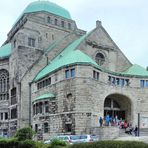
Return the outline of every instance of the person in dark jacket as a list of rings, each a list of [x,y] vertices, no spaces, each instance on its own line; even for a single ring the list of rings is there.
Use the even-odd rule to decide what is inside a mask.
[[[101,117],[100,116],[99,121],[100,127],[102,127],[103,123],[103,118]]]
[[[138,136],[138,127],[136,125],[134,130],[135,136]]]

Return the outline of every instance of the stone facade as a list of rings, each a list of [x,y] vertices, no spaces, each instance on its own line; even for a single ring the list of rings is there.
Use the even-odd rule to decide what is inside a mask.
[[[49,135],[66,134],[80,134],[87,133],[88,130],[99,126],[98,119],[101,115],[103,117],[108,113],[112,116],[118,114],[119,118],[123,118],[134,125],[136,125],[138,120],[137,112],[141,114],[141,127],[148,127],[148,93],[147,88],[141,88],[140,83],[141,80],[148,81],[148,76],[125,75],[121,73],[132,66],[130,62],[114,42],[103,27],[100,21],[96,21],[96,27],[86,35],[85,39],[78,44],[75,49],[80,51],[98,63],[98,67],[88,63],[74,63],[62,66],[52,71],[37,81],[34,80],[38,73],[45,67],[53,63],[54,58],[61,54],[67,46],[73,48],[72,43],[81,37],[86,34],[86,32],[77,28],[75,20],[67,19],[45,11],[40,11],[38,12],[26,13],[16,22],[8,34],[8,38],[4,44],[11,43],[11,56],[0,58],[0,72],[7,69],[9,80],[9,99],[1,99],[0,111],[1,115],[1,134],[13,136],[17,129],[22,127],[31,126],[38,134],[38,138],[42,138],[47,139]],[[66,79],[65,75],[67,70],[71,73],[74,69],[74,75]],[[55,97],[40,97],[51,92]],[[123,81],[122,86],[120,85],[119,81]],[[64,26],[60,23],[64,20]],[[57,24],[54,23],[55,19],[57,20]],[[49,85],[44,85],[47,81]],[[48,20],[50,16],[50,21]],[[45,86],[40,86],[40,84]]]

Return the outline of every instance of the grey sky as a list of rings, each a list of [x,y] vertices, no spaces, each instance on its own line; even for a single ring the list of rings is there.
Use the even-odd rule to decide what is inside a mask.
[[[130,61],[134,64],[138,64],[144,67],[148,66],[148,36],[147,38],[148,30],[148,16],[147,18],[148,10],[148,0],[51,0],[49,1],[54,2],[62,6],[67,9],[70,13],[72,17],[76,22],[78,27],[87,31],[89,31],[95,27],[96,20],[101,20],[104,27],[118,46]],[[6,0],[4,1],[0,1],[0,16],[1,20],[0,27],[0,45],[6,40],[6,36],[15,21],[28,4],[35,0]]]

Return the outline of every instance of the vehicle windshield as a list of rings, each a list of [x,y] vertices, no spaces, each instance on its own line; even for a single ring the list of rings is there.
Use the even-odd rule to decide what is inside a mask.
[[[95,135],[91,135],[91,138],[94,139],[99,138]]]
[[[68,140],[68,137],[63,137],[65,136],[61,137],[56,137],[60,140]]]

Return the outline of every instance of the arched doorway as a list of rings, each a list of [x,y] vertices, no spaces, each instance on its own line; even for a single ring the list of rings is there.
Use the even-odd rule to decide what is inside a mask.
[[[120,118],[121,120],[121,118],[128,121],[129,122],[131,122],[131,102],[129,98],[123,95],[119,94],[112,94],[110,95],[105,98],[104,105],[104,115],[105,117],[108,113],[110,116],[111,117],[115,117],[117,115],[119,120]]]

